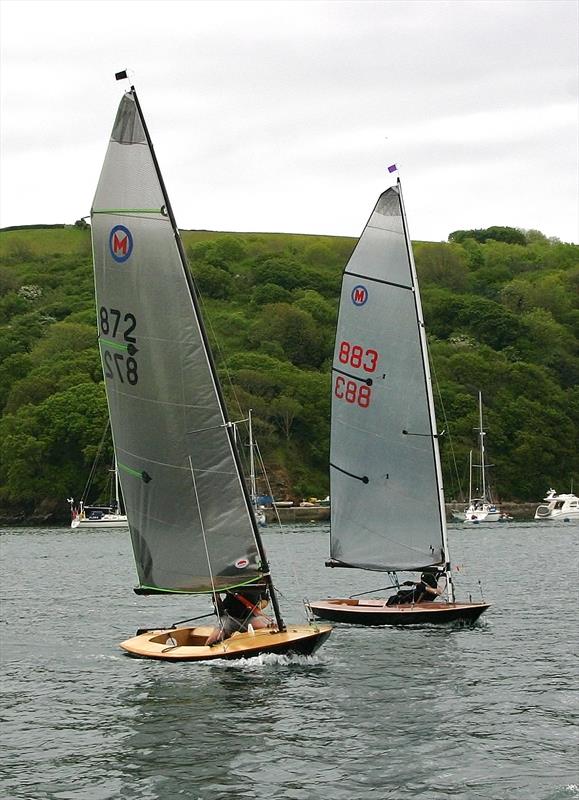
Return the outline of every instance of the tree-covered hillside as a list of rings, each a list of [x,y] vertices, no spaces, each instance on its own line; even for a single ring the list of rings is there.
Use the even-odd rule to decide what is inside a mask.
[[[483,393],[487,442],[496,493],[504,499],[538,501],[551,485],[564,492],[579,475],[577,436],[579,413],[579,246],[548,240],[539,232],[497,228],[453,232],[448,243],[417,242],[414,247],[421,288],[437,398],[439,426],[448,432],[441,440],[447,500],[459,497],[459,479],[465,490],[468,451],[476,446],[477,392]],[[183,240],[198,287],[232,419],[253,409],[256,434],[277,494],[326,496],[328,489],[330,367],[341,274],[355,241],[347,238],[280,234],[233,234],[185,230]],[[65,498],[82,492],[107,421],[106,402],[97,346],[89,229],[81,223],[72,226],[4,230],[0,237],[0,505],[26,510],[66,508]]]

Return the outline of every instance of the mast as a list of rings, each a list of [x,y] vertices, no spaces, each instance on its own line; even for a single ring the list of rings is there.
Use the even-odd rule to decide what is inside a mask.
[[[483,502],[486,502],[486,487],[485,468],[484,453],[485,449],[484,444],[484,439],[485,433],[483,429],[482,400],[482,394],[479,390],[479,434],[480,446],[481,468],[482,494]]]
[[[255,470],[254,447],[252,429],[252,409],[249,409],[248,418],[249,435],[250,457],[250,485],[252,500],[252,504],[256,505],[257,494]]]
[[[434,456],[436,477],[438,488],[439,521],[441,530],[445,559],[445,569],[449,599],[452,603],[455,600],[451,569],[446,522],[444,491],[436,422],[434,410],[434,402],[428,356],[427,343],[416,269],[407,222],[400,179],[398,177],[397,184],[399,193],[402,216],[402,223],[411,272],[413,288],[415,308],[419,334],[428,404],[431,432],[431,438]]]
[[[197,290],[187,264],[187,260],[167,191],[152,142],[134,85],[130,84],[130,89],[150,152],[165,204],[165,211],[171,224],[183,271],[198,321],[199,327],[218,401],[230,444],[232,455],[240,477],[241,486],[261,564],[261,568],[268,588],[277,625],[280,631],[285,630],[285,624],[282,618],[265,551],[259,532],[246,482],[243,478],[243,468],[235,440],[234,427],[229,419],[215,363],[208,339],[200,308]],[[126,72],[116,74],[116,80],[127,77]]]
[[[121,513],[119,498],[119,482],[117,464],[115,457],[114,464],[114,472],[115,494],[115,498],[117,513]]]
[[[472,450],[470,450],[469,453],[469,506],[472,502],[472,466],[473,468],[472,459]]]

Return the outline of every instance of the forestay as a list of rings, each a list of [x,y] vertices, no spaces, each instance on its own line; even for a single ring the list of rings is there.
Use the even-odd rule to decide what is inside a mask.
[[[251,520],[225,419],[192,294],[192,285],[180,254],[177,236],[167,212],[167,202],[135,98],[129,91],[121,100],[93,205],[92,226],[99,339],[115,449],[130,528],[141,591],[202,592],[242,584],[259,576],[256,545]]]
[[[371,570],[409,570],[445,563],[445,531],[442,511],[443,495],[421,307],[399,185],[382,193],[344,272],[332,374],[331,477],[331,558],[334,566],[348,566]]]

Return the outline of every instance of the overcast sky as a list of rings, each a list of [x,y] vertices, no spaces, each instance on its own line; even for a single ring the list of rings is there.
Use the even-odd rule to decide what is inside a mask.
[[[398,164],[413,239],[445,240],[451,230],[502,225],[541,230],[544,234],[579,243],[578,132],[578,0],[456,0],[449,2],[336,0],[332,2],[145,0],[64,1],[1,0],[1,226],[73,221],[89,213],[118,103],[127,82],[115,83],[114,72],[130,67],[180,228],[359,235],[379,193],[393,182],[386,167]]]

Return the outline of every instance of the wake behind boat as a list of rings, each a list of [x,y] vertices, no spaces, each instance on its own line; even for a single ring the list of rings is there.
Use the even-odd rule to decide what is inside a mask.
[[[91,213],[99,342],[115,451],[139,581],[138,594],[208,595],[213,598],[218,617],[216,630],[229,637],[210,645],[203,629],[187,627],[142,631],[120,645],[133,656],[174,661],[248,657],[271,652],[310,654],[330,635],[331,626],[318,624],[287,627],[282,618],[236,444],[233,424],[229,420],[179,233],[135,90],[133,85],[120,102]],[[255,586],[262,587],[275,619],[257,631],[240,619],[238,632],[226,629],[222,596],[238,598]],[[249,615],[254,619],[261,610],[251,604]]]
[[[476,620],[489,606],[485,603],[456,603],[447,537],[443,488],[425,333],[416,274],[402,199],[400,181],[381,195],[344,272],[332,373],[332,401],[330,469],[331,497],[330,566],[389,573],[394,594],[391,599],[333,598],[311,602],[312,612],[320,619],[366,625],[401,625]],[[420,581],[402,580],[400,572],[422,572]]]

